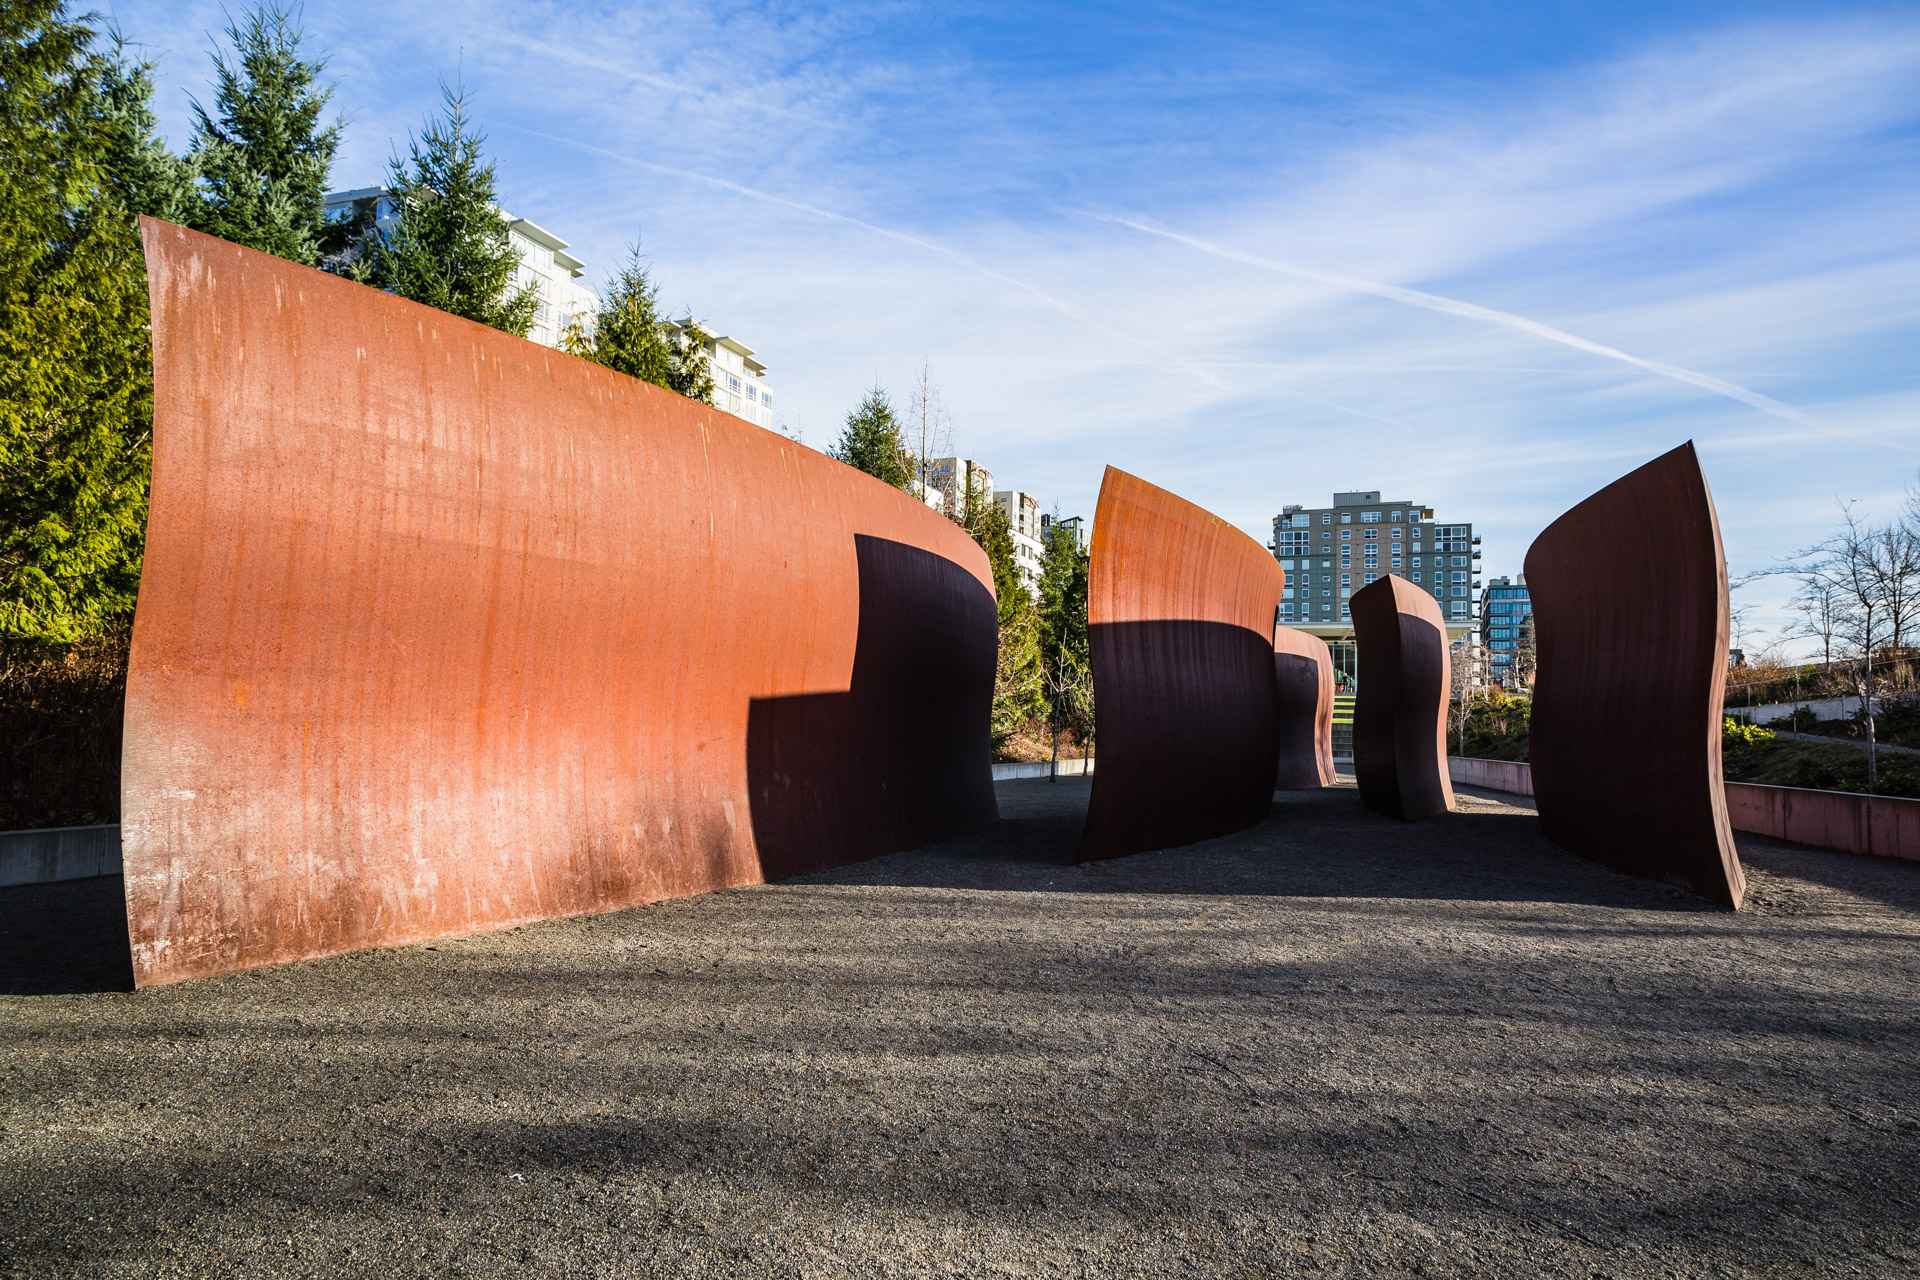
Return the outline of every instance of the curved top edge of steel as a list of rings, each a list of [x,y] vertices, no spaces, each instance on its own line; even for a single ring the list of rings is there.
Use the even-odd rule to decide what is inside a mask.
[[[1594,511],[1608,506],[1621,496],[1622,489],[1648,479],[1648,475],[1678,468],[1698,483],[1698,493],[1705,497],[1705,514],[1718,534],[1717,516],[1694,443],[1690,438],[1678,446],[1624,473],[1561,514],[1537,535],[1527,554],[1531,557],[1534,546],[1567,536],[1593,518]]]
[[[860,500],[893,504],[902,518],[921,525],[939,553],[964,568],[993,594],[995,589],[990,562],[985,552],[964,529],[899,489],[808,446],[722,410],[570,354],[418,302],[144,214],[138,220],[148,271],[149,295],[161,287],[163,273],[184,272],[188,281],[211,269],[210,256],[225,255],[240,272],[264,266],[295,273],[310,287],[355,307],[385,309],[397,319],[427,320],[465,338],[478,348],[488,348],[505,357],[512,354],[570,363],[579,376],[604,379],[610,391],[659,399],[674,412],[701,414],[707,429],[730,435],[735,443],[748,447],[794,448],[803,464],[830,476],[865,491]]]
[[[1389,574],[1355,591],[1350,604],[1358,606],[1364,597],[1370,605],[1382,595],[1391,596],[1393,609],[1398,613],[1412,614],[1444,631],[1445,625],[1444,617],[1433,597],[1397,574]]]
[[[1274,648],[1277,653],[1286,653],[1331,662],[1331,648],[1323,638],[1283,625],[1275,627]]]
[[[1220,516],[1146,480],[1108,464],[1104,472],[1096,513],[1091,556],[1090,623],[1172,620],[1215,621],[1245,627],[1270,637],[1285,576],[1276,559],[1257,541]],[[1116,599],[1122,582],[1133,588],[1127,600]],[[1182,572],[1172,574],[1150,571],[1176,565]]]

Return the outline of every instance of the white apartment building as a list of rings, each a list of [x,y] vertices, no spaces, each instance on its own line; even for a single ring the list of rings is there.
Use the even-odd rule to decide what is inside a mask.
[[[598,309],[598,297],[578,281],[584,273],[584,263],[567,252],[568,243],[527,219],[516,218],[502,210],[511,243],[521,256],[514,278],[515,289],[533,285],[539,300],[528,338],[543,345],[558,347],[568,326],[576,317],[588,322]],[[349,222],[371,209],[375,225],[385,231],[396,221],[392,192],[382,186],[331,193],[325,197],[325,216],[329,221]]]
[[[730,337],[713,337],[711,329],[703,324],[696,326],[701,333],[708,335],[703,351],[713,382],[713,400],[715,407],[767,429],[774,428],[773,396],[765,378],[766,366],[755,359],[753,349]],[[677,338],[696,325],[690,316],[680,321],[667,321],[667,328]]]
[[[929,466],[928,482],[941,496],[940,508],[956,519],[965,507],[964,496],[969,489],[980,499],[992,498],[994,490],[992,473],[975,461],[954,457],[933,459]]]
[[[1008,513],[1014,546],[1014,559],[1022,584],[1038,600],[1043,548],[1041,540],[1042,521],[1038,499],[1022,491],[1007,490],[993,492],[994,503]]]

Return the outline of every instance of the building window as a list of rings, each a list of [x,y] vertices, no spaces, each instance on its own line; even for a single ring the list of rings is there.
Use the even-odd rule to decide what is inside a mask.
[[[1411,574],[1411,580],[1416,583],[1420,583],[1422,580],[1422,574],[1418,571],[1413,571]]]
[[[1453,566],[1458,567],[1464,567],[1467,562],[1466,557],[1457,555],[1451,558]]]
[[[1351,529],[1343,529],[1341,532],[1341,540],[1344,542],[1350,542],[1351,538]]]
[[[1344,619],[1350,618],[1350,608],[1348,604],[1343,602],[1340,609],[1340,616]]]
[[[1421,566],[1422,562],[1420,557],[1416,556],[1410,561],[1413,567],[1418,568]],[[1418,550],[1417,546],[1414,550]]]
[[[1331,523],[1331,513],[1322,513],[1321,518],[1321,524],[1326,525]]]
[[[1377,541],[1379,530],[1369,529],[1363,532],[1363,540],[1370,541]]]
[[[1342,587],[1350,585],[1350,574],[1343,573],[1340,578]]]
[[[1352,521],[1351,512],[1342,512],[1340,516],[1340,523],[1344,525],[1350,524]]]
[[[1455,571],[1452,575],[1452,581],[1455,583],[1462,583],[1466,580],[1466,576],[1464,572]]]
[[[1368,511],[1362,513],[1361,519],[1363,524],[1370,523],[1379,523],[1381,518],[1381,513],[1378,511]]]
[[[1402,520],[1402,512],[1397,510],[1390,513],[1390,522],[1397,523]],[[1396,530],[1394,537],[1400,536]]]
[[[1464,597],[1466,594],[1466,588],[1459,586],[1454,586],[1452,594],[1456,597]]]
[[[1376,581],[1378,577],[1378,573],[1366,573],[1364,579],[1364,584],[1370,584]]]
[[[1330,598],[1333,592],[1329,589],[1322,589],[1322,598]]]
[[[1391,530],[1390,536],[1391,540],[1398,541],[1402,539],[1402,531],[1398,529]]]

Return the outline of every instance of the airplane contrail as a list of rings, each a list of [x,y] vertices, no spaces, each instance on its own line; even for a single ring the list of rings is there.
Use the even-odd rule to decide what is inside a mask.
[[[1218,388],[1225,385],[1212,373],[1200,365],[1115,328],[1028,283],[995,270],[950,247],[857,218],[703,173],[640,159],[586,143],[514,125],[501,126],[633,166],[700,182],[762,202],[777,205],[820,218],[852,226],[950,259],[975,272],[1026,293],[1050,309],[1185,368]]]
[[[1668,378],[1726,396],[1761,411],[1816,430],[1831,431],[1829,427],[1788,404],[1711,375],[1644,358],[1519,315],[1413,289],[1313,269],[1236,250],[1132,218],[1090,212],[1091,217],[1179,243],[1220,258],[1425,309],[1494,323],[1593,354],[1618,360]]]

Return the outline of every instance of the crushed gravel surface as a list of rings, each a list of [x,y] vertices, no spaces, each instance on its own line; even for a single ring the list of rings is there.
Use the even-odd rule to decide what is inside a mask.
[[[428,945],[360,954],[136,993],[101,989],[127,983],[118,880],[0,890],[0,1276],[1578,1276],[1920,1276],[1920,864],[1820,853],[1742,836],[1752,906],[1741,914],[1580,861],[1545,844],[1523,802],[1464,792],[1461,812],[1409,826],[1361,810],[1351,787],[1282,795],[1259,828],[1188,848],[1079,867],[1071,863],[1088,783],[1001,783],[1002,822],[972,838],[794,881]]]

